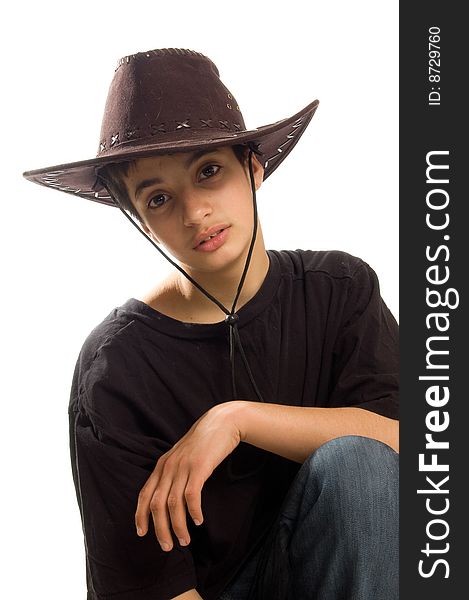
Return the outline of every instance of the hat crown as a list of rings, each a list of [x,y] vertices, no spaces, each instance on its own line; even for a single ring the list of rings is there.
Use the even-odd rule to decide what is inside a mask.
[[[129,149],[145,143],[174,142],[196,138],[202,134],[207,138],[212,130],[214,134],[245,131],[244,120],[236,100],[220,79],[217,67],[209,58],[195,51],[183,49],[158,49],[124,57],[119,60],[108,93],[101,130],[98,156],[111,155],[124,147]]]

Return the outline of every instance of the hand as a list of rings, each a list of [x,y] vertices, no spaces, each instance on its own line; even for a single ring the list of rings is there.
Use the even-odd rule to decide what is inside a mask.
[[[201,505],[201,491],[204,484],[214,470],[240,443],[240,432],[235,423],[235,412],[238,402],[234,401],[215,406],[199,418],[185,435],[167,452],[160,457],[154,470],[139,493],[138,502],[135,518],[137,533],[142,536],[148,532],[149,513],[152,513],[156,536],[163,550],[170,551],[173,546],[170,524],[182,547],[188,545],[190,541],[186,518],[186,507],[195,524],[199,525],[204,521]]]

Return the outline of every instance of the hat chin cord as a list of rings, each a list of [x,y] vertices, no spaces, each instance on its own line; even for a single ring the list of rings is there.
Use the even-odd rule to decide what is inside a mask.
[[[216,304],[226,315],[225,321],[229,327],[230,337],[230,354],[232,389],[233,399],[237,399],[236,381],[235,372],[235,350],[237,345],[250,380],[259,401],[264,402],[264,400],[255,381],[242,345],[238,329],[239,316],[236,312],[236,305],[244,283],[251,259],[253,249],[256,238],[258,221],[257,208],[256,191],[252,163],[252,156],[253,152],[251,148],[249,150],[249,170],[253,203],[253,211],[254,217],[253,232],[249,249],[242,274],[232,306],[230,311],[224,305],[208,292],[197,282],[179,265],[168,256],[143,230],[121,206],[109,192],[113,200],[120,210],[138,231],[147,238],[154,247],[178,270],[196,287],[210,300]]]

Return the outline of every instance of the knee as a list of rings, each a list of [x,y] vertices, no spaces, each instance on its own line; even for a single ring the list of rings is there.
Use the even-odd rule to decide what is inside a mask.
[[[378,499],[380,502],[397,504],[399,466],[399,458],[397,453],[391,448],[385,444],[376,440],[359,436],[344,436],[332,440],[324,444],[308,457],[302,467],[302,476],[310,481],[308,487],[312,484],[314,488],[319,489],[321,494],[330,495],[334,502],[343,499],[365,508],[371,501],[375,505]]]

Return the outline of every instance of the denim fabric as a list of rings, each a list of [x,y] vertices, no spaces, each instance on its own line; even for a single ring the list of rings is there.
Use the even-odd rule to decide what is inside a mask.
[[[218,599],[221,600],[271,600],[279,598],[289,600],[398,600],[398,477],[399,461],[398,454],[385,444],[372,439],[356,436],[345,436],[326,443],[309,456],[302,466],[290,488],[269,538]]]

